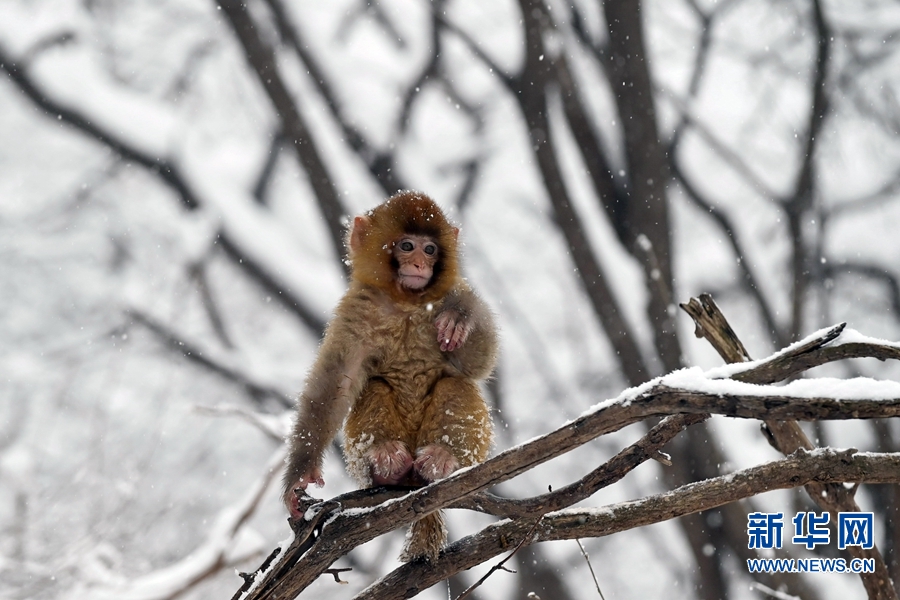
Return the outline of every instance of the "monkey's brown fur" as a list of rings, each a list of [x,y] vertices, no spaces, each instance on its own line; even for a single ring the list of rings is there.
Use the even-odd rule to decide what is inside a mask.
[[[371,451],[391,442],[401,442],[413,457],[426,446],[446,449],[462,468],[485,460],[493,437],[490,416],[476,382],[489,376],[497,359],[497,336],[491,313],[460,276],[457,253],[457,232],[433,201],[422,193],[402,192],[355,221],[348,238],[352,268],[350,287],[335,311],[300,400],[285,480],[285,501],[291,508],[294,490],[316,480],[324,450],[348,414],[344,428],[344,449],[349,471],[361,486],[372,485]],[[407,234],[430,236],[440,249],[431,280],[423,290],[413,291],[397,285],[393,244]],[[436,557],[447,535],[438,511],[414,523],[408,538],[403,560]],[[434,321],[446,312],[469,327],[469,333],[462,346],[450,352],[441,352]],[[413,471],[407,482],[427,483]]]

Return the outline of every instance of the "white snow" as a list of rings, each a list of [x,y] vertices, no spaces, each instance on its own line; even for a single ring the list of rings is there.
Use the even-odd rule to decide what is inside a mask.
[[[106,147],[36,108],[7,75],[0,78],[0,532],[0,595],[22,596],[37,581],[47,597],[153,598],[171,594],[223,561],[230,566],[183,595],[185,600],[230,596],[240,583],[230,565],[250,570],[287,530],[277,492],[264,493],[249,522],[238,523],[270,455],[281,406],[189,361],[127,316],[134,307],[169,327],[212,362],[284,398],[298,391],[319,339],[290,309],[295,298],[325,322],[346,284],[307,177],[289,144],[279,149],[266,194],[253,193],[280,123],[220,11],[208,0],[136,2],[0,1],[0,48],[25,67],[43,93],[144,154],[177,167],[201,207],[189,210],[157,174],[120,162]],[[658,384],[711,393],[897,399],[900,362],[861,361],[822,369],[834,377],[760,388],[726,379],[763,361],[723,366],[705,341],[693,339],[689,318],[676,315],[684,364],[698,365],[624,391],[615,355],[587,299],[549,202],[517,98],[497,76],[519,73],[524,58],[522,16],[516,3],[451,0],[442,16],[473,40],[474,50],[457,32],[444,35],[439,76],[418,83],[408,120],[400,119],[401,93],[426,68],[432,43],[430,5],[417,0],[288,2],[291,17],[334,93],[340,114],[368,146],[357,154],[303,64],[280,44],[277,63],[314,136],[349,217],[374,205],[385,195],[366,162],[391,151],[398,182],[432,193],[462,227],[466,276],[498,315],[503,341],[496,442],[498,451],[539,436],[586,411],[635,400]],[[738,267],[750,265],[777,326],[787,332],[791,309],[790,245],[782,206],[771,196],[788,193],[796,183],[808,113],[814,41],[807,14],[788,3],[731,2],[714,20],[709,59],[695,98],[689,92],[702,23],[687,4],[662,0],[643,5],[658,121],[664,140],[685,115],[689,122],[674,159],[705,198],[730,219],[744,254],[736,256],[724,231],[675,184],[669,189],[676,282],[671,305],[710,290],[754,358],[778,350]],[[894,102],[900,56],[884,38],[900,20],[894,3],[849,3],[826,7],[836,36],[832,61],[834,102],[816,151],[816,204],[803,224],[818,276],[805,314],[804,331],[847,320],[852,325],[830,344],[877,343],[899,348],[900,325],[885,281],[841,271],[845,262],[868,264],[896,277],[900,243],[900,203],[893,183],[900,161]],[[643,270],[620,241],[593,189],[588,165],[576,148],[555,94],[548,115],[566,188],[653,375],[663,370],[654,357]],[[674,525],[590,542],[593,556],[604,555],[604,583],[620,597],[691,597],[689,551]],[[619,186],[627,182],[620,116],[597,56],[573,36],[571,4],[552,1],[555,32],[543,62],[564,51]],[[527,496],[566,484],[634,440],[634,429],[607,436],[504,485],[504,495]],[[753,465],[773,455],[753,421],[715,418],[708,429],[726,454],[723,469]],[[612,504],[661,489],[660,468],[653,462],[590,500]],[[868,423],[826,422],[816,431],[833,447],[865,447],[875,441]],[[219,248],[221,234],[290,296],[286,307]],[[544,556],[572,582],[581,559],[574,544],[547,545]],[[390,538],[356,550],[356,559],[374,573],[390,567],[382,557],[395,555]],[[589,37],[601,46],[608,37],[600,3],[579,2]],[[352,488],[338,452],[327,453],[328,496]],[[853,578],[815,580],[823,598],[852,597]],[[212,418],[193,409],[201,404],[221,414],[265,412],[261,432],[240,419]],[[513,578],[493,578],[484,593],[499,598],[511,595]],[[479,162],[466,204],[459,203],[469,161]],[[473,531],[479,518],[456,510],[454,529]],[[758,500],[764,507],[788,507],[786,495],[770,494]],[[209,287],[209,299],[199,292],[198,268]],[[330,583],[309,596],[334,594]],[[267,41],[278,42],[277,32],[263,28]]]

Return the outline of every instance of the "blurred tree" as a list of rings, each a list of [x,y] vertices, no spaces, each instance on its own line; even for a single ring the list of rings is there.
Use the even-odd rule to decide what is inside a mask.
[[[716,364],[676,326],[676,300],[711,290],[759,357],[837,319],[885,338],[900,339],[900,283],[897,272],[900,172],[897,3],[747,0],[471,2],[467,0],[346,0],[331,3],[279,0],[118,1],[35,0],[0,4],[0,67],[3,71],[0,164],[0,361],[13,374],[2,389],[3,412],[0,481],[18,482],[0,497],[0,528],[28,541],[5,549],[26,593],[55,597],[73,581],[86,588],[113,577],[125,559],[147,551],[129,542],[131,520],[174,503],[182,508],[169,518],[199,523],[247,484],[272,450],[269,436],[231,448],[216,439],[246,439],[239,426],[220,420],[193,430],[179,410],[208,397],[274,414],[289,406],[341,285],[344,220],[401,188],[423,188],[453,210],[463,225],[470,276],[479,280],[503,321],[506,349],[495,393],[503,445],[547,430],[533,410],[551,403],[562,421],[623,387],[690,364]],[[655,567],[669,582],[692,576],[698,598],[728,598],[746,581],[732,563],[749,555],[740,521],[750,508],[731,505],[682,520],[680,533],[692,551],[692,565],[674,558],[682,540],[666,538]],[[662,470],[668,487],[715,476],[770,452],[761,436],[716,420],[693,426],[672,444],[673,467]],[[900,451],[898,423],[883,420],[863,432],[837,424],[815,425],[818,443]],[[900,579],[900,498],[894,486],[871,487],[867,499],[885,522],[884,550],[896,584]],[[575,587],[557,569],[577,547],[553,555],[538,546],[528,549],[533,568],[522,581],[560,596]],[[187,541],[155,536],[142,571],[168,564],[206,537],[207,528],[194,525]],[[784,576],[767,582],[812,599],[838,593],[808,579]],[[62,577],[36,567],[52,554],[87,556]],[[894,365],[831,367],[834,374],[898,375]],[[508,484],[512,493],[545,488],[553,472]],[[357,571],[377,573],[382,551],[355,557]],[[593,446],[593,463],[622,446],[619,438]],[[83,525],[65,541],[51,534],[67,518]],[[635,554],[608,557],[607,578]],[[192,484],[163,491],[174,469]],[[655,489],[654,473],[633,482],[634,492]],[[83,456],[66,450],[87,439],[94,450]],[[76,489],[86,499],[59,516]],[[225,485],[222,465],[243,475]],[[234,557],[216,562],[209,574],[235,562]]]

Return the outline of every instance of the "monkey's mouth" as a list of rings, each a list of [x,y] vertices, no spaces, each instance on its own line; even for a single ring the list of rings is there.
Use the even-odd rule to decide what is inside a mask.
[[[424,276],[416,275],[400,275],[400,282],[402,286],[412,290],[421,290],[428,284],[429,278]]]

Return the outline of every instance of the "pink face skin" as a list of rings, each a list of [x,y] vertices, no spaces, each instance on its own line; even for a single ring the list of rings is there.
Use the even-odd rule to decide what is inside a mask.
[[[411,291],[421,291],[428,285],[433,275],[433,269],[439,255],[439,248],[431,237],[419,235],[406,235],[394,244],[393,253],[399,265],[398,272],[398,285]]]

